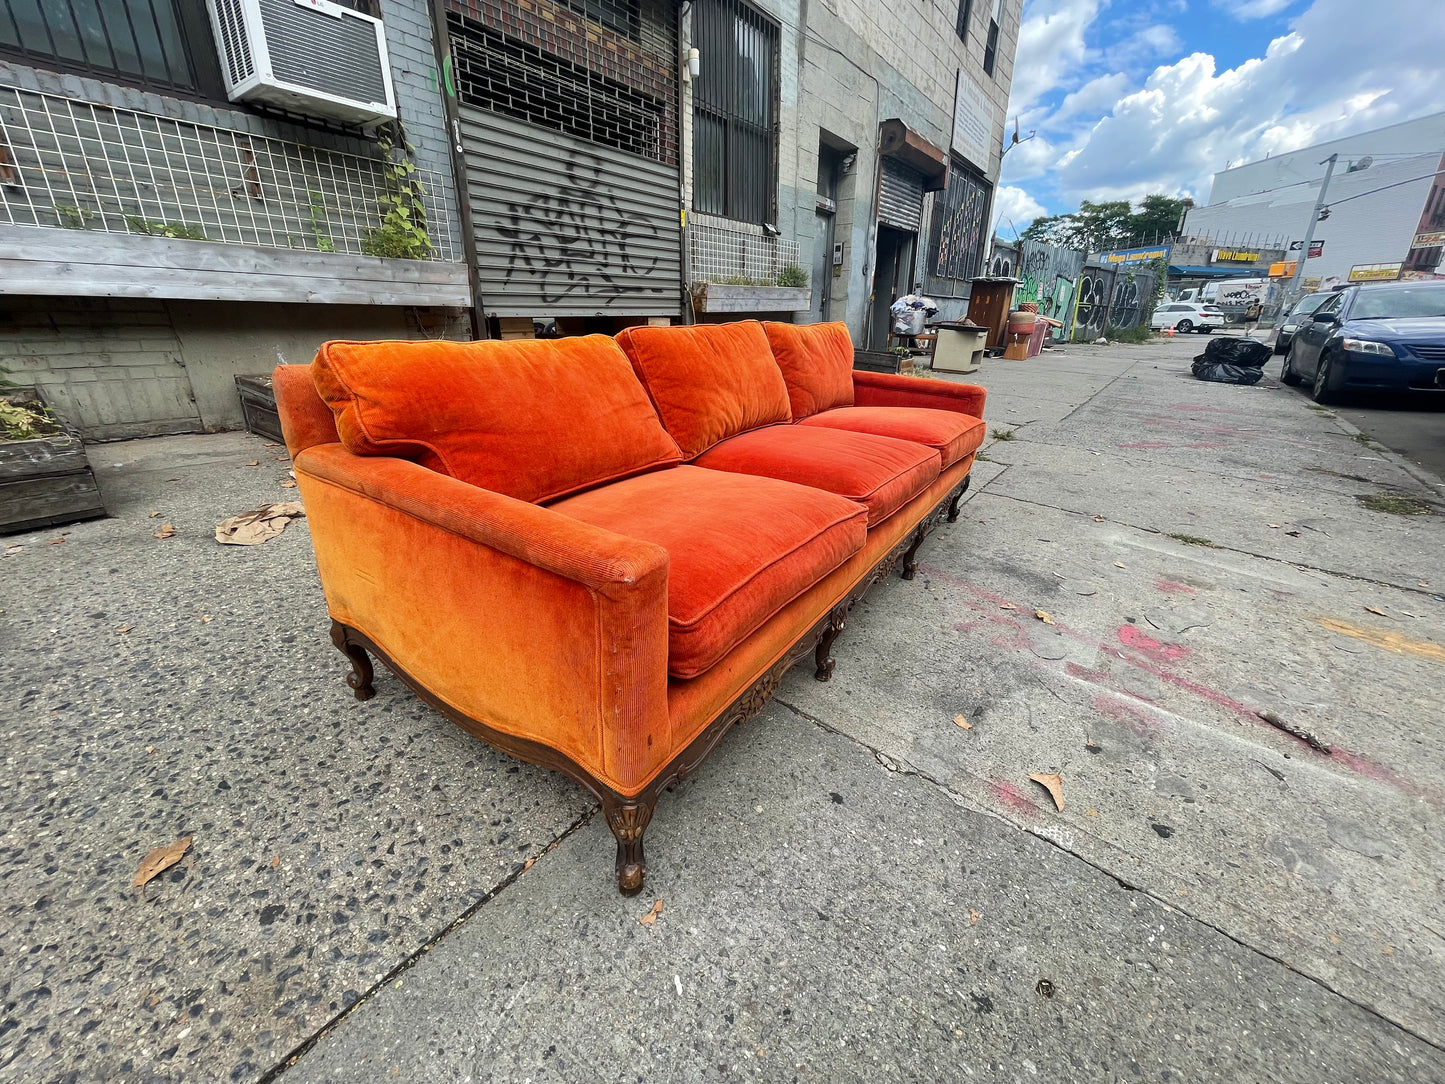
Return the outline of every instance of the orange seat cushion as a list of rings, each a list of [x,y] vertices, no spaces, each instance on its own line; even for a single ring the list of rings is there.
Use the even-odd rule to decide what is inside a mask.
[[[852,375],[854,351],[847,325],[841,322],[798,325],[770,321],[763,324],[770,345],[787,387],[792,415],[795,421],[834,407],[854,405],[854,387]]]
[[[549,507],[575,519],[664,547],[669,553],[668,598],[668,672],[679,679],[700,675],[781,608],[804,592],[862,548],[866,535],[866,510],[860,505],[824,491],[769,478],[682,466],[623,480],[558,501]]]
[[[350,453],[406,458],[474,485],[526,501],[538,502],[637,473],[679,463],[682,454],[665,430],[624,354],[609,336],[595,335],[552,340],[487,341],[464,343],[429,341],[331,342],[322,346],[311,366],[316,389],[333,411],[341,441]]]
[[[790,420],[788,391],[759,321],[742,321],[729,324],[630,328],[618,333],[618,341],[650,395],[663,424],[689,460],[725,438],[749,429]]]
[[[985,436],[985,425],[982,419],[953,411],[918,407],[843,407],[808,417],[800,425],[819,426],[914,441],[934,449],[940,453],[944,470],[979,448]]]
[[[867,508],[869,527],[880,523],[914,496],[929,486],[940,473],[940,456],[935,450],[915,442],[818,426],[778,425],[745,432],[719,443],[692,462],[698,467],[775,478],[810,486],[856,501]]]

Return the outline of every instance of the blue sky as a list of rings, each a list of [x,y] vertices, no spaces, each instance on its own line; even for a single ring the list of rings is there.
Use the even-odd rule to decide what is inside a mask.
[[[1153,191],[1207,202],[1212,174],[1233,164],[1445,110],[1445,0],[1025,0],[1009,115],[1036,136],[1007,152],[995,210],[1002,236],[1023,228],[1036,214],[1074,211],[1082,199],[1138,199]]]

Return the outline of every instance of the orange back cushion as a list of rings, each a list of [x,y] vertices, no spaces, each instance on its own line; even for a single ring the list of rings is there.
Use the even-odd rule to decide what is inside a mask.
[[[630,328],[618,334],[617,339],[647,389],[665,427],[689,459],[729,436],[757,427],[791,420],[787,388],[759,321],[744,321],[729,324]]]
[[[522,500],[539,502],[682,460],[680,451],[663,427],[622,351],[605,335],[559,339],[459,343],[443,341],[328,342],[322,346],[311,366],[317,390],[335,414],[341,442],[354,454],[404,457],[469,483]]]
[[[838,322],[797,325],[766,321],[763,325],[774,356],[786,382],[793,419],[798,420],[836,407],[853,405],[853,347],[846,323]]]

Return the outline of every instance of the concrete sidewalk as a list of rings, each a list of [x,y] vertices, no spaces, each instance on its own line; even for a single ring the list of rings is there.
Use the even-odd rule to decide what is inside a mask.
[[[995,431],[963,517],[925,544],[919,578],[880,585],[851,616],[829,685],[796,669],[765,714],[734,731],[697,777],[665,797],[648,835],[648,896],[628,901],[614,894],[611,836],[575,786],[491,752],[424,708],[386,674],[370,703],[352,701],[330,642],[303,521],[257,549],[217,548],[209,533],[220,517],[289,495],[279,451],[242,434],[105,445],[95,456],[115,518],[31,537],[0,568],[0,652],[20,695],[7,701],[2,958],[10,964],[0,1080],[326,1080],[863,1079],[1445,1081],[1445,922],[1439,917],[1445,796],[1440,690],[1445,672],[1445,518],[1374,513],[1358,497],[1431,492],[1395,458],[1267,380],[1251,388],[1204,384],[1187,375],[1196,339],[1146,347],[1073,348],[1026,362],[989,361],[981,374]],[[192,858],[137,894],[129,880],[146,850],[193,834]],[[1257,708],[1321,738],[1328,756],[1263,721]],[[1027,775],[1062,774],[1063,812]],[[665,904],[652,927],[636,921],[658,898]],[[160,521],[176,523],[175,540],[151,537]]]

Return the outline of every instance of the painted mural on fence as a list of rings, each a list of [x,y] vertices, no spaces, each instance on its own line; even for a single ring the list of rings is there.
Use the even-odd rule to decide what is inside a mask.
[[[1062,340],[1068,337],[1076,283],[1084,266],[1084,253],[1025,239],[1021,244],[1017,273],[1021,281],[1016,294],[1017,301],[1038,303],[1040,313],[1062,322],[1065,326],[1054,331],[1053,338]]]

